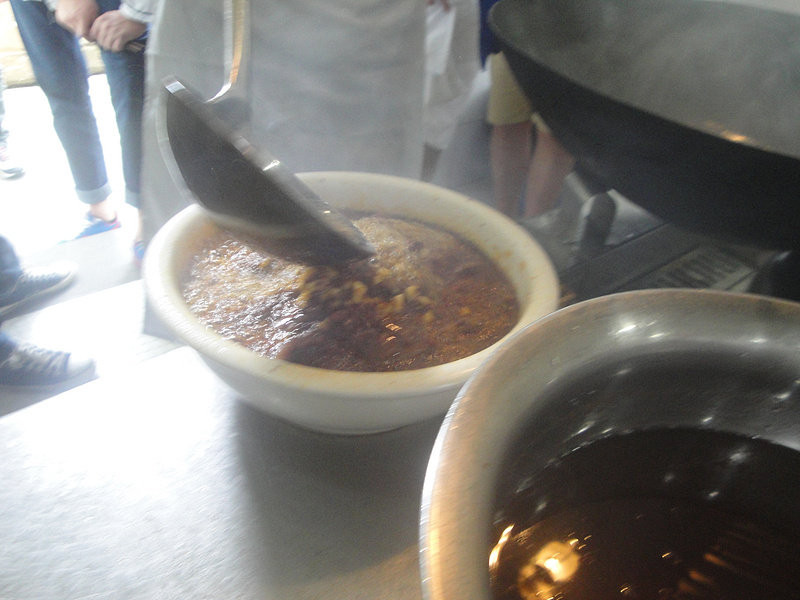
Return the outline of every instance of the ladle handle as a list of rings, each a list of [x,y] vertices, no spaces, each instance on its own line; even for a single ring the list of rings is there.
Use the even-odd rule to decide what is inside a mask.
[[[226,79],[226,83],[212,100],[217,100],[224,95],[229,96],[231,91],[238,90],[239,94],[243,94],[245,90],[245,80],[250,48],[249,31],[249,0],[225,0],[223,17],[225,25],[224,31],[225,35],[224,43]]]

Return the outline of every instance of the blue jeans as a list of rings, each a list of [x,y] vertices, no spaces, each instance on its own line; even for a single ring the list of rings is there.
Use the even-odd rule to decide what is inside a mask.
[[[79,200],[89,204],[97,203],[106,199],[111,191],[107,175],[100,138],[89,95],[88,70],[77,38],[58,24],[43,2],[31,0],[11,0],[14,16],[38,83],[48,99],[53,117],[54,127],[67,156]],[[141,127],[144,91],[144,51],[114,53],[102,50],[101,55],[104,63],[120,138],[123,172],[126,189],[126,201],[137,208],[139,200],[141,161]],[[101,12],[118,9],[120,0],[97,0]]]

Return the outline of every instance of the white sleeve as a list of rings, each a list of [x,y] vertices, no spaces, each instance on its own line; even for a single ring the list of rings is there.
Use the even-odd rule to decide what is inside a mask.
[[[126,0],[120,4],[120,10],[124,16],[132,20],[144,23],[151,23],[156,6],[157,0]]]

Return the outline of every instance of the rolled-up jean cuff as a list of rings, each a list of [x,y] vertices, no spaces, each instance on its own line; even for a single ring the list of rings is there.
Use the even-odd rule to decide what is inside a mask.
[[[86,204],[96,204],[103,201],[108,198],[111,193],[111,187],[109,183],[107,183],[100,187],[92,190],[82,190],[76,189],[76,193],[80,201]]]
[[[126,203],[133,207],[138,209],[140,206],[140,193],[126,188],[125,197]]]

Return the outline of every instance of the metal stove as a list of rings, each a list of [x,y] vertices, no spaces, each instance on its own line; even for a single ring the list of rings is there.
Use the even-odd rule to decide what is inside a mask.
[[[683,229],[661,220],[615,191],[595,193],[589,190],[580,176],[573,174],[567,178],[559,207],[540,217],[526,220],[523,224],[544,248],[553,261],[563,286],[562,305],[612,293],[646,288],[679,288],[712,289],[742,292],[752,291],[758,275],[776,254],[748,246],[728,243]]]

